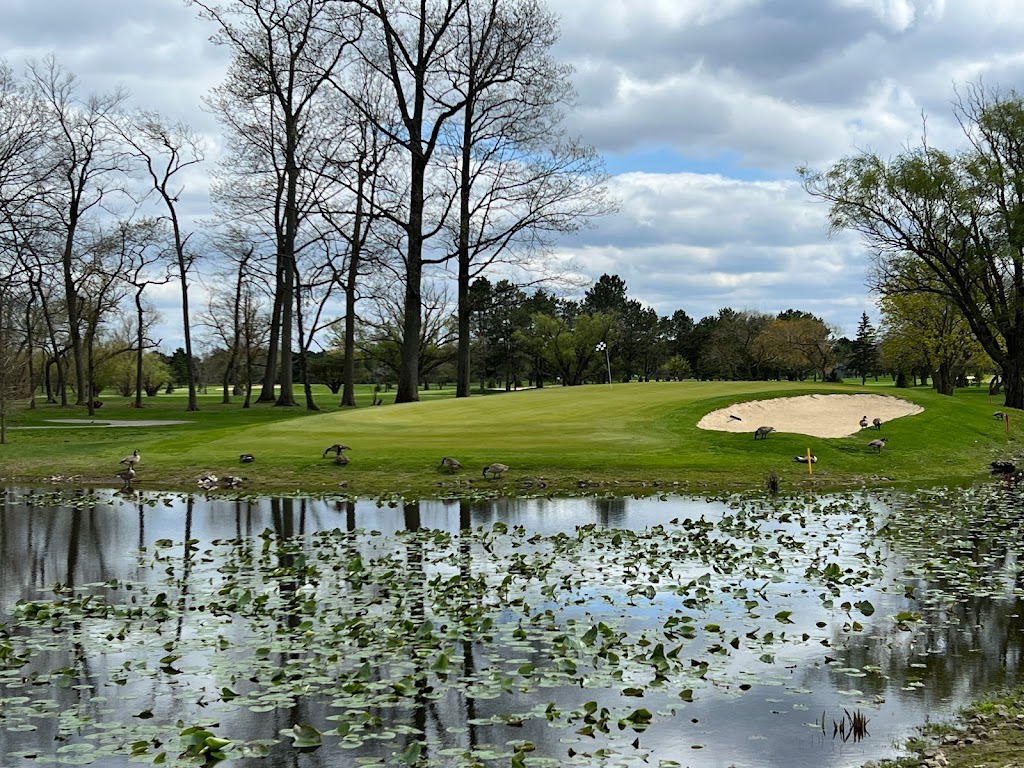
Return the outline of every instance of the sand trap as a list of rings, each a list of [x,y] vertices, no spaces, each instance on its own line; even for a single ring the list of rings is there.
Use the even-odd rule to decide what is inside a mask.
[[[707,414],[696,424],[701,429],[732,432],[748,432],[752,434],[757,427],[765,425],[774,427],[776,431],[802,434],[824,438],[835,438],[849,436],[861,432],[860,421],[865,415],[870,423],[875,417],[885,422],[922,412],[923,408],[913,403],[896,397],[866,394],[852,395],[809,395],[739,403]]]

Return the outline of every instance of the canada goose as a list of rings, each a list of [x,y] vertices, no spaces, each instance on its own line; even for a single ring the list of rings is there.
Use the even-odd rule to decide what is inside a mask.
[[[140,462],[141,458],[138,450],[136,448],[132,454],[122,459],[119,463],[126,465],[130,468],[134,467]]]
[[[805,455],[799,455],[795,457],[795,461],[802,463],[808,463],[808,457]],[[812,464],[817,462],[817,457],[811,454],[809,461]]]
[[[349,457],[345,456],[343,452],[339,451],[335,458],[335,463],[339,465],[346,465],[349,461]]]
[[[218,481],[218,476],[208,473],[199,477],[196,484],[206,489],[216,488]]]
[[[243,483],[243,478],[236,476],[230,475],[226,475],[222,480],[222,484],[226,487],[232,489],[239,487]]]
[[[765,439],[769,433],[775,431],[775,428],[771,426],[759,426],[754,433],[754,439]]]
[[[334,444],[325,450],[322,455],[325,457],[330,453],[334,453],[339,457],[343,451],[350,450],[349,446],[342,444]]]
[[[868,427],[869,422],[867,416],[865,416],[867,415],[863,416],[859,423],[862,429]]]
[[[1003,412],[1001,411],[997,411],[993,413],[993,417],[997,420],[1004,420],[1006,416],[1007,415]]]
[[[991,462],[992,474],[1011,475],[1016,472],[1016,466],[1012,461],[1004,460],[998,460]]]
[[[461,463],[457,459],[447,456],[442,458],[440,465],[440,469],[447,469],[453,473],[457,470],[461,468]]]
[[[115,476],[122,480],[125,488],[130,487],[132,482],[136,475],[136,472],[132,466],[127,466],[126,468],[116,473]]]
[[[887,442],[887,438],[879,438],[869,442],[869,447],[875,448],[879,454]]]
[[[509,468],[507,465],[500,463],[493,463],[483,469],[483,476],[486,477],[490,472],[491,476],[491,479],[496,479]]]
[[[880,418],[876,417],[872,420],[872,424],[876,429],[880,430],[882,425],[882,421]]]
[[[241,463],[249,463],[254,462],[255,459],[253,454],[244,453],[239,456]]]

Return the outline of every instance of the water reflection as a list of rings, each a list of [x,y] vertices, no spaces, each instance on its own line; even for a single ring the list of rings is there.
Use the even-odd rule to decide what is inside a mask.
[[[734,502],[679,498],[613,499],[433,500],[389,506],[347,499],[241,498],[85,492],[55,502],[49,492],[8,489],[0,517],[0,756],[53,755],[60,745],[75,755],[103,754],[102,765],[127,765],[132,741],[172,762],[180,750],[172,738],[182,725],[215,724],[217,733],[267,751],[266,765],[345,767],[358,757],[368,764],[506,765],[520,747],[554,765],[591,764],[598,750],[627,766],[670,761],[693,766],[851,766],[885,756],[920,723],[954,712],[966,699],[1018,681],[1024,623],[1016,579],[1016,537],[956,530],[957,546],[975,566],[969,578],[992,585],[987,595],[963,592],[964,573],[930,569],[909,544],[872,538],[874,522],[897,514],[895,505],[871,498],[799,503],[758,516]],[[832,738],[831,726],[846,710],[867,716],[869,737],[859,741]],[[286,734],[305,723],[325,732],[325,750],[294,751]],[[59,624],[27,612],[61,600]],[[82,595],[124,604],[124,609],[95,613]],[[496,613],[491,596],[500,588],[518,590]],[[599,543],[581,560],[572,558],[590,537]],[[487,535],[498,525],[514,532],[509,538]],[[329,617],[320,609],[334,600],[340,609]]]

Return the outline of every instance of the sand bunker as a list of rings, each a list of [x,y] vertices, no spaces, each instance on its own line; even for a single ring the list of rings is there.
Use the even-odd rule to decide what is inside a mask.
[[[809,395],[739,403],[707,414],[696,424],[701,429],[732,432],[753,432],[759,426],[765,425],[774,427],[776,431],[802,434],[824,438],[835,438],[853,435],[860,431],[860,421],[865,415],[870,423],[875,417],[885,422],[922,412],[923,408],[911,402],[894,397],[868,394],[850,395]]]

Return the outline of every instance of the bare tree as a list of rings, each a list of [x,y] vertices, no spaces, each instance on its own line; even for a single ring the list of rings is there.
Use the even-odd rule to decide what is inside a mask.
[[[26,331],[22,323],[25,307],[29,301],[29,292],[24,278],[14,274],[0,279],[0,444],[6,443],[7,423],[16,403],[32,386],[31,378],[26,375],[26,358],[30,353],[26,341]]]
[[[124,124],[122,135],[133,150],[136,158],[143,166],[152,190],[166,209],[172,237],[174,258],[180,284],[188,390],[187,412],[198,410],[191,332],[188,274],[194,262],[194,255],[186,248],[190,235],[184,232],[178,206],[184,188],[182,178],[191,167],[203,162],[205,158],[201,140],[189,127],[180,122],[171,122],[154,112],[139,112]],[[139,356],[140,373],[142,349],[140,344]]]
[[[367,312],[363,318],[362,331],[357,343],[364,355],[392,371],[397,376],[402,371],[405,341],[402,335],[408,327],[403,316],[405,309],[403,290],[400,280],[376,286],[372,311]],[[422,299],[422,321],[419,325],[420,337],[416,339],[417,357],[421,360],[420,373],[424,380],[429,373],[452,359],[454,334],[452,319],[452,304],[444,282],[429,280],[423,284]]]
[[[464,98],[452,85],[445,63],[458,44],[458,20],[464,12],[468,0],[351,0],[369,15],[366,32],[357,44],[361,58],[387,85],[392,94],[399,116],[398,124],[380,123],[375,126],[390,137],[407,156],[407,196],[402,214],[391,213],[393,224],[401,230],[405,290],[401,358],[396,402],[418,401],[419,367],[419,342],[422,322],[424,265],[432,261],[424,246],[439,230],[439,224],[428,226],[425,213],[428,209],[427,193],[432,161],[443,131],[451,119],[464,108]],[[356,109],[361,109],[359,93],[346,91]],[[443,222],[446,213],[432,214],[437,222]],[[368,119],[376,120],[375,112],[363,109]]]
[[[390,121],[384,116],[391,108],[382,91],[384,84],[362,63],[346,73],[351,84],[346,87],[359,93],[357,110],[344,101],[338,111],[344,137],[344,147],[331,158],[328,168],[333,168],[332,178],[335,190],[325,201],[320,213],[346,245],[332,262],[335,282],[342,288],[345,296],[344,332],[342,338],[343,362],[341,407],[355,407],[355,333],[361,284],[367,272],[381,265],[389,249],[382,243],[380,229],[387,221],[384,212],[396,197],[389,185],[393,178],[389,175],[394,142],[376,126]],[[397,120],[397,115],[392,115],[391,123]]]
[[[616,208],[607,193],[601,162],[593,149],[566,135],[562,120],[574,100],[570,67],[557,63],[549,54],[559,35],[557,19],[539,0],[466,0],[459,21],[459,46],[451,50],[446,66],[464,105],[448,138],[453,160],[452,175],[458,191],[458,216],[451,230],[457,264],[459,340],[456,397],[470,396],[470,282],[498,260],[528,261],[532,270],[539,269],[538,259],[551,245],[556,235],[576,231],[591,218],[609,213]]]
[[[292,357],[296,243],[304,212],[301,208],[304,154],[308,155],[308,144],[318,142],[316,100],[359,31],[358,16],[349,10],[349,4],[325,0],[237,0],[229,6],[190,0],[218,29],[213,41],[230,47],[233,57],[226,82],[217,88],[209,102],[234,137],[234,161],[263,167],[273,181],[264,191],[272,193],[267,202],[273,218],[277,260],[273,334],[280,345],[279,362],[271,359],[260,400],[272,400],[274,367],[278,369],[281,390],[276,405],[295,406],[292,377]]]
[[[113,124],[128,95],[120,88],[104,94],[91,94],[83,100],[78,97],[78,79],[50,56],[42,62],[29,64],[30,81],[35,95],[43,106],[49,154],[45,161],[52,170],[47,176],[39,201],[48,210],[52,225],[61,235],[61,265],[78,405],[92,403],[87,391],[86,363],[83,347],[83,309],[80,284],[88,272],[80,257],[79,230],[89,216],[101,213],[112,195],[120,191],[124,173],[130,164]]]
[[[240,227],[229,227],[215,234],[212,243],[229,267],[216,274],[208,289],[209,299],[206,312],[200,315],[199,321],[217,343],[226,349],[227,356],[222,377],[222,403],[231,403],[232,383],[237,393],[244,388],[245,399],[242,408],[250,407],[252,387],[259,350],[266,344],[269,321],[264,312],[265,301],[270,292],[265,276],[256,270],[259,259],[259,238]]]
[[[84,269],[78,287],[83,329],[82,339],[85,358],[86,386],[88,393],[86,400],[89,416],[93,415],[96,405],[95,376],[97,365],[101,361],[96,359],[96,348],[103,329],[121,310],[121,303],[128,291],[123,278],[128,260],[126,242],[121,235],[126,226],[124,222],[115,221],[105,229],[90,229],[88,239],[82,238]],[[104,358],[130,351],[130,347],[105,350]]]
[[[125,281],[130,287],[135,307],[134,340],[135,352],[135,408],[142,408],[144,354],[146,349],[157,345],[147,343],[147,308],[144,302],[144,293],[150,285],[165,285],[174,278],[168,270],[167,248],[168,235],[162,219],[144,219],[136,222],[121,222],[112,236],[120,239],[119,249],[122,257],[121,264]]]

